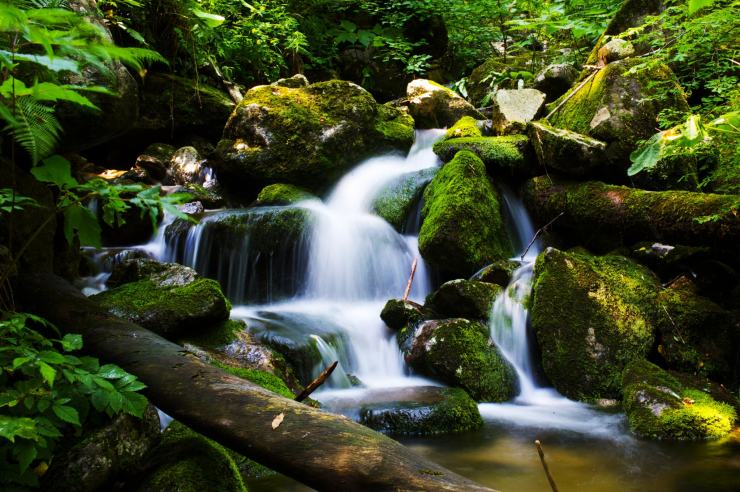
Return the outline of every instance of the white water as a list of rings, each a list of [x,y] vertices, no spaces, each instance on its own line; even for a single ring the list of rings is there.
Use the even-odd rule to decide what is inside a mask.
[[[489,323],[491,337],[502,354],[512,365],[518,377],[520,392],[512,402],[499,404],[480,404],[479,409],[483,418],[490,421],[498,421],[518,426],[545,429],[558,429],[605,438],[622,440],[631,439],[623,432],[624,418],[621,414],[607,414],[598,411],[588,405],[565,398],[552,388],[537,385],[527,330],[528,311],[525,306],[526,299],[531,294],[534,263],[542,247],[538,240],[532,241],[535,236],[535,231],[525,208],[519,199],[505,189],[503,196],[514,224],[522,253],[513,259],[521,262],[521,266],[513,273],[511,281],[503,293],[498,296],[494,303]]]

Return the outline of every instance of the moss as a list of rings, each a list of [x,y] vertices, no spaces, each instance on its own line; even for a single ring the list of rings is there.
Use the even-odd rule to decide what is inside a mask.
[[[373,208],[376,213],[401,232],[408,218],[418,201],[426,185],[431,181],[439,170],[434,167],[415,172],[402,175],[387,186],[378,194],[373,202]]]
[[[241,187],[249,183],[265,184],[281,182],[299,185],[313,191],[322,190],[351,166],[370,154],[385,150],[407,151],[413,141],[413,122],[409,116],[394,108],[378,104],[366,90],[348,82],[333,80],[299,88],[260,86],[250,89],[231,117],[224,130],[223,140],[218,145],[219,160],[215,164],[220,176],[226,177],[223,183]]]
[[[644,358],[651,349],[654,337],[658,280],[649,270],[621,256],[594,256],[580,252],[563,252],[549,247],[536,261],[531,302],[530,319],[541,351],[544,372],[558,391],[571,398],[589,401],[602,398],[618,398],[621,394],[622,369],[632,360]]]
[[[472,152],[482,160],[490,174],[521,178],[534,176],[541,173],[530,150],[528,137],[523,135],[512,135],[510,136],[486,137],[467,137],[438,141],[434,146],[434,152],[445,162],[452,160],[457,153],[464,150]]]
[[[496,260],[508,258],[513,250],[504,226],[498,194],[488,179],[482,161],[470,152],[463,151],[441,169],[424,191],[423,221],[419,237],[419,247],[422,254],[429,263],[445,272],[467,277],[486,264]]]
[[[165,336],[173,337],[185,332],[199,330],[227,320],[232,306],[222,293],[218,282],[204,278],[197,278],[183,285],[158,283],[151,279],[146,279],[124,284],[94,296],[95,300],[114,315],[121,317]]]
[[[219,349],[229,344],[238,338],[239,333],[244,332],[247,328],[245,321],[229,319],[204,331],[187,335],[186,340],[199,346],[211,349]]]
[[[428,317],[439,318],[450,318],[459,317],[469,319],[478,319],[487,320],[490,316],[492,307],[496,298],[503,290],[500,286],[490,283],[458,279],[444,283],[439,289],[428,296],[425,303],[425,311]]]
[[[388,327],[395,330],[399,330],[406,326],[414,326],[422,320],[423,316],[421,306],[411,301],[404,301],[400,299],[391,299],[385,304],[379,316]]]
[[[280,205],[290,205],[302,201],[317,198],[313,194],[297,186],[288,184],[276,183],[265,187],[261,190],[257,198],[257,204],[261,206]]]
[[[139,492],[159,492],[163,491],[198,492],[205,490],[217,492],[246,492],[246,488],[236,465],[227,450],[217,443],[191,430],[179,422],[173,422],[162,434],[162,440],[151,461],[155,466],[143,478],[136,489]]]
[[[413,369],[428,376],[435,377],[447,384],[465,389],[475,400],[495,402],[510,400],[517,392],[516,376],[510,364],[500,355],[495,347],[491,345],[488,330],[482,323],[463,319],[450,319],[438,321],[428,321],[414,330],[406,328],[400,333],[398,339],[407,361]]]
[[[637,436],[657,439],[686,440],[717,439],[725,436],[731,431],[736,418],[736,411],[731,405],[717,401],[705,392],[683,386],[679,381],[655,365],[643,360],[636,360],[625,368],[623,379],[624,389],[624,407],[632,430]]]
[[[224,363],[214,359],[210,362],[217,367],[233,375],[250,381],[266,389],[291,400],[295,399],[295,395],[287,386],[284,381],[277,376],[264,371],[249,368],[239,367]]]
[[[459,120],[450,128],[446,132],[442,140],[448,140],[454,138],[482,137],[483,134],[477,120],[470,116],[465,116]]]

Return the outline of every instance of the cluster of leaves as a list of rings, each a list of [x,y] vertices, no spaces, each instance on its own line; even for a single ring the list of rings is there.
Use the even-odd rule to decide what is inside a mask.
[[[122,412],[141,418],[147,406],[147,399],[138,392],[146,386],[120,367],[111,364],[101,365],[96,358],[73,355],[83,347],[81,335],[68,334],[60,338],[48,338],[44,333],[60,336],[54,327],[40,318],[25,313],[3,313],[0,323],[0,488],[34,487],[38,485],[38,475],[42,475],[51,459],[56,446],[64,436],[79,432],[85,423],[105,415],[111,417]]]

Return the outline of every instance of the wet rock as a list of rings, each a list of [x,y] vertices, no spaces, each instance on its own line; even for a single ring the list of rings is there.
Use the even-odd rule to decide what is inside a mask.
[[[176,151],[175,147],[167,144],[159,143],[155,143],[148,146],[142,154],[138,156],[132,170],[127,176],[146,177],[145,181],[163,181],[166,177],[169,163]]]
[[[141,419],[125,414],[119,414],[108,423],[85,433],[79,441],[63,453],[56,455],[42,481],[44,490],[56,492],[91,492],[99,490],[112,480],[137,473],[140,463],[159,440],[160,424],[156,409],[150,404]]]
[[[376,213],[391,224],[397,231],[402,231],[411,213],[418,202],[425,188],[431,181],[438,171],[437,167],[433,167],[416,172],[404,174],[387,185],[376,197],[373,202],[373,208]]]
[[[190,146],[186,146],[178,149],[172,156],[169,162],[169,168],[167,173],[169,182],[178,185],[187,185],[198,181],[203,171],[205,161],[194,147]]]
[[[423,319],[422,306],[412,301],[404,301],[400,299],[391,299],[385,305],[381,312],[380,317],[387,326],[394,330],[399,330],[406,326],[413,326]]]
[[[527,123],[535,119],[540,113],[544,105],[546,94],[535,89],[530,89],[510,90],[502,89],[495,92],[492,101],[492,117],[493,127],[497,134],[504,135],[519,133],[523,133],[526,129]]]
[[[607,160],[607,144],[582,134],[560,128],[556,128],[543,121],[536,121],[528,124],[528,133],[538,160],[543,169],[554,169],[569,176],[580,177],[587,176],[595,172],[597,173]]]
[[[453,125],[464,116],[470,116],[476,119],[485,120],[484,116],[477,111],[471,104],[453,91],[435,82],[424,79],[416,79],[408,84],[406,98],[402,104],[408,108],[409,113],[414,119],[417,129],[449,127]]]
[[[256,205],[261,206],[291,205],[306,200],[318,198],[316,196],[304,189],[294,185],[280,183],[276,183],[265,187],[261,190],[257,198]]]
[[[657,366],[644,360],[636,360],[625,367],[623,377],[623,405],[632,431],[639,437],[670,440],[701,440],[722,438],[731,432],[736,418],[736,410],[730,405],[718,402],[707,393],[683,385],[675,378]]]
[[[168,338],[174,338],[190,331],[204,330],[228,319],[231,306],[222,293],[218,283],[210,279],[203,278],[190,268],[176,264],[160,263],[150,260],[136,259],[124,263],[115,269],[109,281],[116,287],[92,297],[112,314],[140,325]]]
[[[405,327],[398,333],[398,342],[407,363],[415,371],[423,375],[435,378],[447,384],[465,389],[477,401],[506,401],[513,397],[517,390],[517,380],[513,369],[498,351],[490,339],[487,327],[480,322],[461,319],[448,319],[436,321],[427,321],[415,327]]]
[[[227,203],[226,198],[222,192],[220,185],[217,183],[209,182],[207,186],[192,182],[182,187],[176,187],[174,191],[182,192],[190,194],[193,201],[201,202],[206,209],[214,209],[224,207]]]
[[[578,71],[572,64],[551,64],[538,73],[535,77],[533,84],[534,88],[546,94],[546,102],[550,102],[558,98],[570,89],[578,76]]]
[[[196,202],[191,202],[178,206],[178,209],[183,213],[195,219],[200,219],[203,215],[205,211],[203,204],[199,201],[194,201]]]
[[[408,151],[413,141],[413,121],[400,110],[376,103],[370,93],[350,82],[334,80],[314,84],[301,88],[258,86],[250,89],[229,119],[217,149],[218,159],[213,165],[223,184],[236,194],[243,196],[254,187],[275,183],[295,184],[311,191],[323,190],[353,165],[369,155],[391,150]]]
[[[490,122],[485,120],[477,120],[470,116],[464,116],[451,127],[446,132],[442,140],[447,140],[456,138],[483,137],[487,125],[490,125]]]
[[[494,284],[476,281],[457,279],[445,283],[436,291],[427,297],[424,307],[427,317],[436,318],[459,318],[487,320],[490,316],[492,307],[496,298],[502,291],[501,287]]]
[[[513,272],[520,266],[519,262],[511,260],[499,260],[483,268],[474,274],[470,279],[475,281],[486,282],[498,285],[505,288],[509,285]]]
[[[592,400],[602,398],[619,398],[621,391],[621,372],[629,362],[646,357],[653,345],[656,326],[658,280],[649,270],[621,256],[593,256],[584,252],[565,252],[549,248],[538,256],[535,266],[530,308],[530,321],[542,354],[542,366],[545,374],[557,390],[568,397],[581,400]]]
[[[499,196],[487,177],[483,162],[470,152],[462,151],[441,169],[425,190],[422,214],[423,221],[419,237],[419,249],[427,262],[453,278],[467,277],[488,263],[500,259],[508,258],[511,252],[511,245],[504,226]]]
[[[437,142],[433,148],[435,153],[445,162],[452,160],[458,152],[465,150],[473,153],[483,161],[489,174],[509,177],[519,179],[540,175],[542,171],[531,150],[529,139],[526,135],[510,135],[508,136],[484,137],[466,137],[449,139]]]

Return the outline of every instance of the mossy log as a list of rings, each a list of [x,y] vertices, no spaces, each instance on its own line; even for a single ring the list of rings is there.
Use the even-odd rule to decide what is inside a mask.
[[[529,180],[524,189],[525,203],[539,224],[547,223],[557,216],[564,213],[552,226],[557,230],[576,235],[590,245],[592,239],[602,245],[630,244],[643,240],[653,240],[690,245],[703,245],[732,251],[740,242],[740,196],[678,191],[648,191],[621,186],[613,186],[598,182],[588,182],[578,183],[553,181],[543,176]]]
[[[27,275],[15,290],[24,310],[44,317],[64,331],[83,334],[86,351],[135,374],[149,386],[144,393],[159,408],[196,431],[243,455],[319,490],[413,490],[486,491],[490,490],[452,472],[417,455],[397,442],[348,419],[289,400],[207,364],[186,353],[183,348],[137,325],[112,316],[61,278],[50,275]],[[275,416],[284,415],[282,423],[274,428]]]

